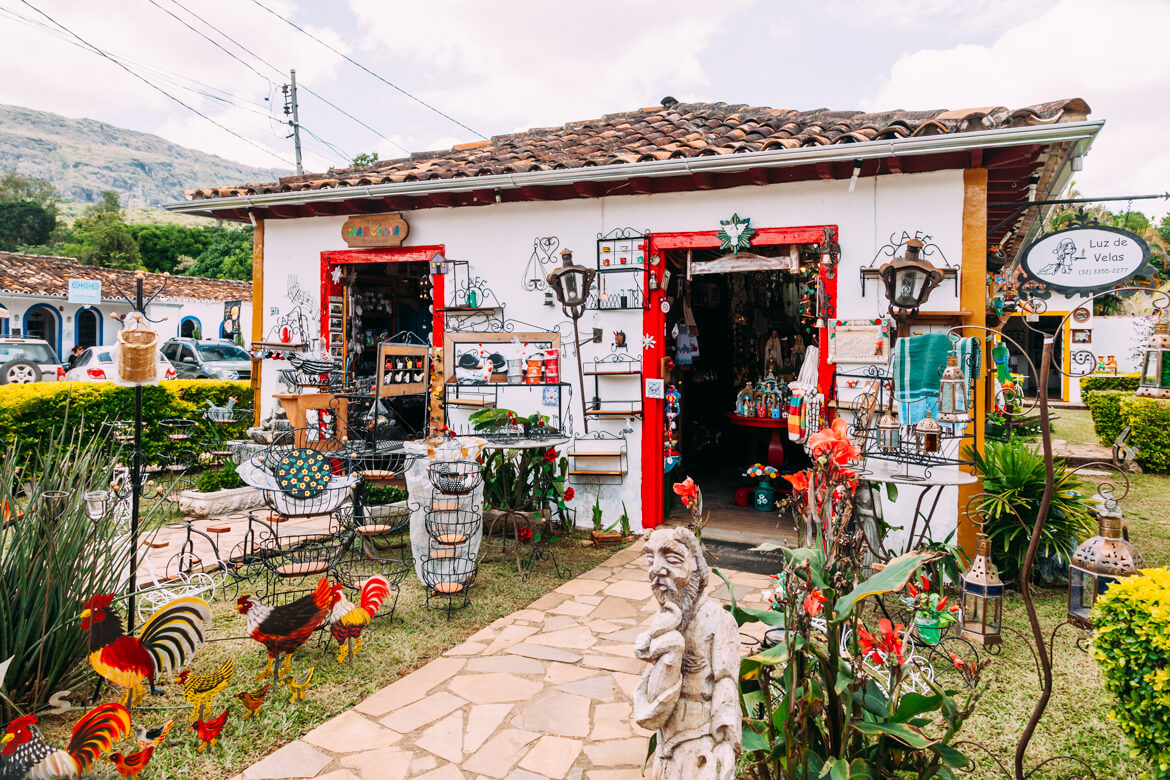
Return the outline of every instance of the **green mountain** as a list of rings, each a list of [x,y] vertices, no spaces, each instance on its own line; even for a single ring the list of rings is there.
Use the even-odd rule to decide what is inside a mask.
[[[63,198],[85,203],[96,201],[104,189],[120,192],[122,205],[131,207],[154,206],[183,199],[183,190],[203,186],[272,180],[290,172],[249,166],[175,144],[155,135],[129,130],[89,119],[75,119],[16,106],[0,105],[0,171],[13,170],[23,175],[46,179],[53,183]]]

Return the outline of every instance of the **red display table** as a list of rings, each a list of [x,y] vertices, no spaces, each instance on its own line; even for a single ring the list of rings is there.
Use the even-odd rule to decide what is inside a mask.
[[[787,426],[787,415],[780,418],[754,417],[746,417],[728,411],[727,416],[732,424],[743,427],[765,429],[772,430],[767,452],[768,464],[778,469],[783,465],[784,457],[783,436],[786,436]]]

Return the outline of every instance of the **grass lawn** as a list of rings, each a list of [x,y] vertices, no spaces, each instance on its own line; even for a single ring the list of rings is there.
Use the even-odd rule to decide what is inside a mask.
[[[228,708],[229,716],[220,742],[211,750],[198,754],[199,739],[188,727],[188,708],[177,685],[167,685],[165,698],[145,698],[143,707],[160,707],[157,711],[141,708],[132,711],[134,722],[151,727],[173,718],[176,725],[143,774],[154,779],[224,778],[235,775],[281,746],[292,741],[462,641],[480,629],[534,601],[563,582],[556,577],[551,562],[539,562],[527,583],[517,574],[513,555],[501,556],[498,542],[485,539],[471,606],[445,619],[445,613],[426,608],[425,592],[412,571],[404,580],[393,623],[377,617],[363,635],[364,645],[352,663],[337,664],[337,644],[331,639],[320,647],[314,637],[294,656],[292,669],[298,676],[313,666],[314,676],[303,701],[290,705],[287,688],[273,686],[257,718],[243,721],[244,708],[234,695],[260,686],[252,677],[264,667],[263,648],[250,638],[208,642],[190,667],[193,673],[211,672],[229,657],[236,660],[236,676],[215,703],[215,715]],[[555,549],[559,560],[576,574],[586,571],[615,553],[620,547],[586,548],[573,539],[560,542]],[[215,621],[211,637],[243,636],[245,619],[234,611],[234,598],[213,603]],[[63,746],[80,711],[42,720],[51,745]],[[90,772],[95,777],[117,777],[107,760]],[[127,741],[120,746],[125,752],[133,749]]]
[[[1129,758],[1129,748],[1121,731],[1108,719],[1112,698],[1105,692],[1098,667],[1089,654],[1076,648],[1077,630],[1068,625],[1060,629],[1054,647],[1054,694],[1029,748],[1027,769],[1051,756],[1070,755],[1085,760],[1099,778],[1136,778],[1147,768],[1143,761]],[[1001,653],[984,672],[985,692],[977,710],[964,729],[964,735],[989,747],[1010,767],[1017,739],[1027,722],[1040,690],[1032,654],[1018,636],[1007,635]],[[1130,476],[1132,492],[1120,501],[1132,540],[1142,553],[1147,567],[1170,565],[1170,531],[1164,521],[1170,508],[1170,476],[1139,474]],[[1097,444],[1088,412],[1083,410],[1059,410],[1052,435],[1079,444]],[[1065,617],[1067,590],[1041,590],[1035,592],[1041,623],[1046,634]],[[1005,625],[1031,636],[1022,598],[1016,590],[1004,602]],[[1033,776],[1040,779],[1071,776],[1077,768],[1070,762],[1058,762]],[[979,767],[971,776],[983,780],[1003,777],[987,758],[978,757]]]

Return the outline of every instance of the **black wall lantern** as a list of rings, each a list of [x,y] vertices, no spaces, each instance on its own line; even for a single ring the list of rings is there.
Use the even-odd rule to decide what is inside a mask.
[[[561,252],[562,266],[547,275],[547,281],[566,315],[572,320],[574,332],[574,344],[582,390],[584,387],[584,377],[580,351],[581,341],[579,337],[578,321],[583,314],[597,271],[594,269],[572,263],[572,251],[566,249]],[[583,391],[581,397],[584,429],[588,434],[588,420]],[[600,331],[594,339],[599,341]]]
[[[881,266],[879,270],[879,275],[885,287],[886,296],[890,303],[889,312],[898,322],[905,322],[918,314],[919,309],[927,300],[931,292],[943,280],[943,273],[935,268],[931,263],[920,256],[924,243],[918,239],[911,239],[906,242],[905,254]]]

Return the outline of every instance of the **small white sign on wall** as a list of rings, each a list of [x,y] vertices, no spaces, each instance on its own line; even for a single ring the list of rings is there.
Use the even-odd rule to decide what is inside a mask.
[[[646,378],[645,381],[645,397],[649,399],[663,399],[665,387],[663,379]]]
[[[101,280],[69,278],[67,300],[72,303],[91,304],[101,304]]]

